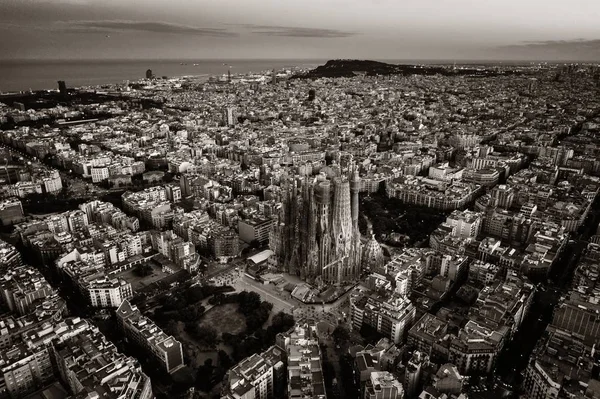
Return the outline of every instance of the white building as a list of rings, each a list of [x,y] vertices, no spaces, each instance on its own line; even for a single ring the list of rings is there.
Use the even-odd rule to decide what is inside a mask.
[[[454,228],[453,235],[464,239],[477,237],[481,230],[483,217],[481,213],[474,212],[466,210],[462,211],[454,210],[447,218],[445,222]]]
[[[92,307],[105,307],[118,308],[126,300],[132,298],[133,294],[131,284],[124,280],[120,279],[111,279],[104,277],[88,282],[87,289]]]
[[[92,182],[94,183],[98,183],[100,182],[108,179],[110,175],[108,167],[102,166],[104,167],[93,167],[91,170]]]

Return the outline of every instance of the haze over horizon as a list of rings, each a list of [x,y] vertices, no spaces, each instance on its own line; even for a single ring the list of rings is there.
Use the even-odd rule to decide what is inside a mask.
[[[276,0],[104,0],[100,4],[92,0],[0,0],[0,60],[19,59],[326,59],[335,58],[441,60],[513,60],[600,61],[600,2],[596,0],[576,0],[569,2],[550,0],[481,0],[477,2],[466,0],[443,1],[434,0],[305,0],[296,2]]]

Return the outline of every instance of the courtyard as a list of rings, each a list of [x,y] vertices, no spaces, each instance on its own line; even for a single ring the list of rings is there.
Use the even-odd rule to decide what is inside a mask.
[[[162,269],[152,262],[149,262],[148,265],[150,265],[152,269],[152,273],[150,275],[143,277],[139,276],[134,272],[135,266],[134,267],[116,274],[116,276],[121,278],[125,280],[131,284],[133,292],[138,292],[170,275],[167,273],[162,271]]]

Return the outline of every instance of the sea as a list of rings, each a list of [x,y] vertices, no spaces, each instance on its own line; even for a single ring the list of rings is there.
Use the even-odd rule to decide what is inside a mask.
[[[235,60],[226,60],[0,60],[0,93],[30,90],[58,89],[57,81],[64,80],[68,87],[97,86],[107,84],[115,84],[138,80],[145,77],[146,70],[151,69],[155,77],[210,76],[227,74],[230,69],[232,75],[251,72],[260,72],[274,69],[278,70],[289,67],[312,68],[324,63],[327,60],[269,60],[265,59],[257,60]]]
[[[158,77],[206,76],[225,75],[230,69],[232,74],[236,74],[252,72],[260,72],[274,69],[278,70],[290,67],[311,68],[324,64],[327,60],[323,59],[277,59],[243,60],[225,59],[223,60],[0,60],[0,93],[24,91],[31,90],[57,89],[57,81],[64,80],[68,87],[97,86],[108,84],[117,84],[144,78],[147,69],[151,69],[154,75]],[[378,60],[393,63],[416,64],[453,64],[453,60]],[[461,61],[461,65],[471,62]],[[488,60],[485,64],[495,63]]]

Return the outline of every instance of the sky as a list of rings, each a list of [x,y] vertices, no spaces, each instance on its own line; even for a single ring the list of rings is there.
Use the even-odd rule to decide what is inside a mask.
[[[0,59],[275,59],[317,59],[348,58],[390,60],[474,60],[478,59],[509,60],[567,60],[600,61],[600,0],[280,0],[0,0]]]

